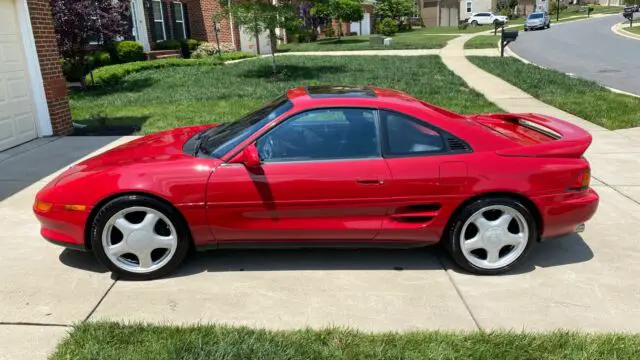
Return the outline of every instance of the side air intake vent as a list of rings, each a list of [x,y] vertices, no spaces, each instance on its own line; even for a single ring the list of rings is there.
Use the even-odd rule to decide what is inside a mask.
[[[449,137],[447,140],[448,145],[451,151],[458,152],[468,152],[470,151],[470,147],[465,143],[457,138]]]

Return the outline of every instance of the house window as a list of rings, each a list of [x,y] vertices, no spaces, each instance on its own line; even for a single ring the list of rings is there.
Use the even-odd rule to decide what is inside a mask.
[[[162,41],[166,40],[166,36],[164,20],[164,17],[161,0],[152,0],[152,10],[154,22],[153,27],[153,31],[154,37],[156,41]]]
[[[467,13],[471,13],[472,11],[472,3],[471,1],[467,1],[466,4],[466,11]]]
[[[174,28],[174,34],[176,39],[182,39],[186,38],[186,29],[183,4],[180,2],[173,2]]]

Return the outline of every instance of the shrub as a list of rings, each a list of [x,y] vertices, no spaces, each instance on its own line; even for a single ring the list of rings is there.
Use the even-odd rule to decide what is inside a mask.
[[[398,30],[398,28],[395,20],[390,18],[386,18],[382,20],[378,26],[378,32],[386,36],[391,36],[395,34]]]
[[[181,50],[183,58],[190,58],[192,53],[196,51],[201,42],[199,40],[191,39],[185,39],[181,41]]]
[[[196,59],[201,59],[209,56],[218,55],[218,47],[216,43],[201,43],[198,47],[196,51],[190,56]],[[230,52],[235,51],[234,45],[226,43],[221,43],[220,48],[221,52]]]
[[[84,75],[84,72],[80,64],[69,59],[63,59],[61,62],[61,66],[63,74],[67,81],[72,82],[76,82],[81,81]]]
[[[347,35],[345,36],[355,36],[359,34],[356,32],[349,32],[345,34]]]
[[[222,54],[222,60],[225,61],[237,60],[242,59],[256,57],[256,55],[255,54],[242,52],[232,51],[234,52],[226,52]]]
[[[201,66],[205,65],[214,66],[222,64],[222,61],[216,58],[210,58],[208,59],[197,60],[185,59],[166,59],[150,61],[146,61],[132,62],[124,64],[120,64],[107,66],[94,70],[93,74],[94,84],[97,85],[115,85],[128,75],[145,70],[172,67],[197,66]],[[90,84],[91,80],[88,76],[86,82]]]
[[[549,14],[551,14],[557,12],[558,6],[558,1],[550,1],[549,6]],[[560,9],[561,11],[567,9],[568,7],[566,4],[562,3],[560,5]]]
[[[85,62],[86,61],[90,68],[96,68],[113,64],[110,54],[106,51],[99,51],[94,53],[87,55]]]
[[[138,61],[141,61],[145,59],[144,51],[142,45],[134,41],[121,41],[113,44],[113,53],[111,53],[115,55],[116,62],[121,63],[126,63]]]
[[[315,42],[316,41],[318,37],[318,33],[316,29],[314,27],[309,34],[309,39],[311,42]]]
[[[297,35],[297,42],[300,43],[304,43],[309,42],[310,38],[310,32],[307,30],[300,30]]]
[[[328,27],[324,29],[323,28],[322,33],[323,33],[325,37],[334,37],[335,35],[335,31],[332,27]]]
[[[155,46],[156,50],[174,50],[181,49],[181,45],[180,41],[176,40],[164,40],[166,41],[157,42]]]

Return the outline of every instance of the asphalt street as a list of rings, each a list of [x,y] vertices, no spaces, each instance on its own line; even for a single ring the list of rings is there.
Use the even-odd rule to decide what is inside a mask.
[[[631,39],[616,34],[611,31],[612,26],[625,20],[620,13],[615,15],[566,23],[554,26],[553,21],[550,29],[525,32],[520,30],[518,40],[510,45],[511,50],[521,57],[538,65],[575,75],[587,79],[596,81],[606,86],[640,95],[640,40]],[[636,13],[635,18],[640,27],[640,13]]]

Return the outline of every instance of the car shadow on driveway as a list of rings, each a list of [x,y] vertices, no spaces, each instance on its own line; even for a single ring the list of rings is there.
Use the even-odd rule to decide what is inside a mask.
[[[268,271],[302,271],[317,270],[321,271],[342,270],[392,270],[396,271],[411,270],[441,270],[445,268],[460,273],[467,273],[452,262],[440,245],[422,248],[406,249],[303,249],[281,250],[216,250],[199,253],[195,252],[189,255],[184,264],[168,278],[189,276],[205,272]],[[539,267],[545,268],[585,262],[593,258],[593,252],[579,235],[573,234],[565,237],[534,244],[528,256],[522,264],[502,276],[512,276],[530,272]],[[60,261],[65,265],[87,271],[102,273],[108,272],[91,253],[65,249],[59,256]]]

